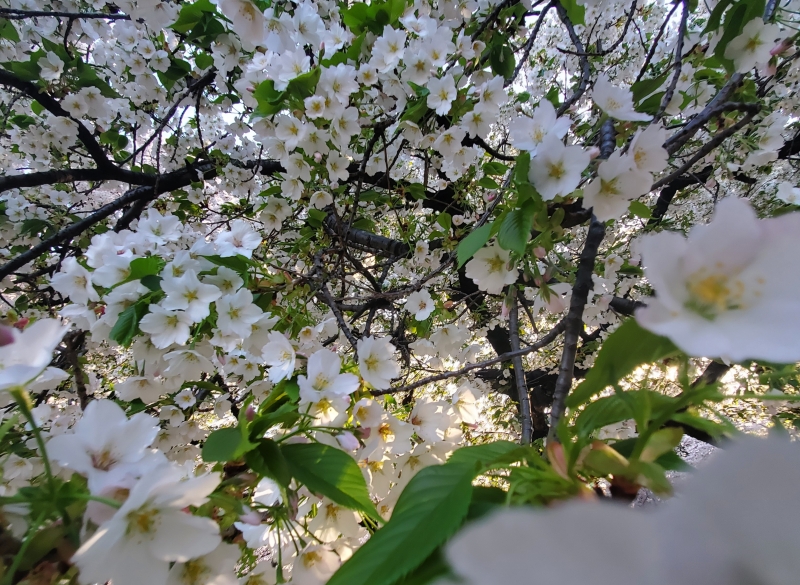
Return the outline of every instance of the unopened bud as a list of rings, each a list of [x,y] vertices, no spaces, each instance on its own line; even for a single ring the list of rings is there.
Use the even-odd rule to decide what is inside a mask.
[[[770,51],[770,56],[775,56],[779,55],[787,50],[792,44],[791,40],[787,38],[788,39],[783,39],[778,42]]]
[[[14,327],[20,330],[22,330],[28,325],[30,321],[28,318],[22,317],[14,323]]]
[[[443,307],[447,310],[451,310],[455,305],[454,301],[448,300],[443,305]]]
[[[344,450],[349,451],[355,451],[360,447],[360,443],[353,433],[345,431],[340,434],[336,436],[337,441]]]
[[[597,158],[600,154],[601,153],[599,147],[595,146],[593,146],[586,150],[589,155],[591,161]]]
[[[320,163],[322,159],[322,154],[319,152],[315,152],[313,156],[316,163]]]
[[[543,282],[541,277],[534,277],[534,279],[533,281],[535,286],[537,287],[541,287]]]
[[[252,422],[255,416],[255,411],[256,413],[255,407],[251,404],[247,406],[246,413],[245,412],[246,419],[248,422]]]
[[[0,346],[5,346],[10,344],[14,342],[14,334],[13,329],[9,327],[4,325],[0,325]]]
[[[543,259],[547,256],[547,252],[546,249],[541,246],[538,246],[533,249],[534,256],[538,259]]]
[[[245,512],[239,516],[239,521],[246,524],[254,526],[260,525],[262,522],[262,518],[261,514],[245,506],[244,508]]]

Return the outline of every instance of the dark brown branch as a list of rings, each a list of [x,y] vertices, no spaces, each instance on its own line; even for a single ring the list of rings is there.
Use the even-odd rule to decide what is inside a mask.
[[[97,19],[120,20],[131,20],[131,16],[123,14],[87,13],[60,11],[27,10],[8,8],[0,8],[0,16],[10,20],[20,20],[38,17],[54,17],[74,19]]]
[[[675,171],[653,184],[651,190],[657,189],[686,173],[695,163],[702,159],[728,138],[749,124],[754,117],[754,113],[748,113],[745,117],[735,124],[718,133],[710,140],[704,143],[702,147],[685,163]]]
[[[526,383],[524,367],[522,361],[522,356],[517,355],[512,358],[513,370],[518,397],[518,401],[521,420],[521,434],[520,441],[522,445],[530,444],[532,432],[532,422],[530,398]],[[512,285],[509,296],[511,304],[509,316],[509,323],[510,341],[512,352],[519,352],[520,348],[518,315],[519,307],[516,287]]]
[[[592,277],[594,270],[594,264],[600,244],[605,234],[605,226],[593,217],[579,262],[568,313],[564,320],[565,324],[565,333],[564,346],[557,379],[551,411],[550,429],[548,435],[548,440],[557,440],[556,433],[560,419],[564,411],[565,401],[572,385],[579,334],[583,326],[582,316],[592,285]]]
[[[662,116],[671,101],[680,78],[683,61],[683,47],[686,34],[689,12],[689,8],[684,0],[679,3],[682,5],[682,16],[679,28],[673,67],[674,71],[672,79],[663,96],[658,110],[653,118],[653,122],[657,122]]]
[[[579,60],[581,68],[581,77],[577,87],[569,98],[558,108],[557,113],[560,116],[582,97],[587,88],[591,74],[591,70],[588,58],[584,55],[579,55]],[[579,53],[585,53],[585,47],[577,34],[571,21],[566,11],[561,2],[557,2],[555,6],[560,19],[567,29],[570,38],[573,45]]]
[[[153,186],[142,186],[128,191],[117,199],[92,212],[85,218],[72,224],[23,253],[19,255],[0,267],[0,279],[4,278],[20,268],[49,252],[53,248],[69,241],[124,207],[138,200],[167,192],[187,186],[196,179],[198,171],[205,173],[215,173],[215,167],[209,163],[195,167],[191,167],[163,175],[157,187]]]
[[[106,154],[91,132],[80,121],[74,120],[58,101],[32,83],[24,80],[5,70],[0,69],[0,84],[17,89],[38,102],[48,111],[57,117],[69,117],[78,124],[78,138],[83,144],[90,156],[95,162],[99,168],[113,168],[118,170],[121,177],[129,174],[133,176],[138,174],[117,167],[107,158]],[[128,179],[119,179],[125,181]]]

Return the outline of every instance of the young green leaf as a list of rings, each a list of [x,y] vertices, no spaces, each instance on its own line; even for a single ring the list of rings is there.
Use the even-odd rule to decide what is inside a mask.
[[[494,443],[463,448],[456,451],[445,465],[427,467],[414,476],[401,494],[393,511],[391,520],[371,537],[369,541],[353,555],[329,581],[327,585],[391,585],[417,568],[461,526],[468,512],[473,491],[472,482],[475,477],[492,466],[495,462],[520,449],[517,444],[502,441]]]
[[[486,224],[474,230],[459,243],[457,250],[457,256],[458,268],[460,268],[479,250],[485,245],[491,236],[492,224]]]
[[[498,234],[498,242],[503,249],[510,250],[522,255],[531,237],[531,230],[534,214],[535,216],[535,207],[532,202],[528,201],[522,208],[513,210],[506,216]]]
[[[567,405],[573,408],[584,403],[595,394],[629,374],[639,365],[653,362],[675,354],[679,351],[669,339],[654,334],[640,327],[635,319],[628,319],[613,333],[608,338],[602,347],[593,366],[582,383],[577,387],[567,399]]]
[[[376,521],[381,520],[370,498],[363,474],[353,458],[341,450],[318,443],[307,444],[283,444],[281,450],[291,475],[311,491],[327,497],[339,504],[351,509],[360,511]]]
[[[246,441],[241,432],[237,427],[228,427],[213,431],[206,439],[202,449],[202,456],[205,462],[226,462],[235,460],[241,456],[246,448]]]

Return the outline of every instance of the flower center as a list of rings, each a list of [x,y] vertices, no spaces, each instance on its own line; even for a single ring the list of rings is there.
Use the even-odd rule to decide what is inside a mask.
[[[563,162],[560,161],[556,163],[548,163],[548,174],[552,179],[560,180],[566,173]]]
[[[127,516],[128,523],[127,532],[129,534],[133,533],[150,534],[154,531],[157,523],[159,511],[155,509],[140,508],[140,509],[130,512]]]
[[[384,441],[384,442],[388,442],[394,438],[394,434],[391,427],[388,423],[384,423],[380,426],[378,431]]]
[[[717,273],[709,274],[702,269],[690,277],[687,282],[687,287],[690,297],[685,306],[706,319],[713,320],[723,312],[742,309],[746,307],[745,294],[749,291],[743,281],[737,278],[732,278],[727,275]],[[756,297],[760,296],[761,292],[751,288],[751,294]],[[764,285],[764,278],[757,278],[757,284]]]

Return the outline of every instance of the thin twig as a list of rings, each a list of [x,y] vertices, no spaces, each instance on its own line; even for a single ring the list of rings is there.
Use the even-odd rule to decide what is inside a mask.
[[[520,441],[523,446],[530,443],[532,432],[532,419],[530,399],[525,378],[525,373],[522,361],[522,356],[516,355],[512,360],[517,391],[519,408],[521,419],[521,434]],[[520,351],[519,326],[518,314],[519,310],[519,305],[517,301],[517,288],[512,285],[509,296],[511,304],[509,316],[509,324],[510,342],[513,353]]]
[[[390,394],[409,391],[416,389],[431,383],[461,376],[471,371],[495,364],[509,361],[518,356],[522,356],[541,349],[552,343],[563,331],[564,331],[565,319],[556,324],[550,331],[534,344],[516,351],[511,351],[485,361],[468,365],[456,370],[445,372],[431,376],[410,384],[404,386],[371,392],[374,395],[379,395]]]
[[[679,28],[673,67],[674,71],[672,79],[663,96],[658,110],[653,118],[653,122],[657,122],[662,116],[671,101],[680,78],[683,61],[683,49],[689,14],[689,10],[685,0],[679,3],[683,6],[681,22]]]

